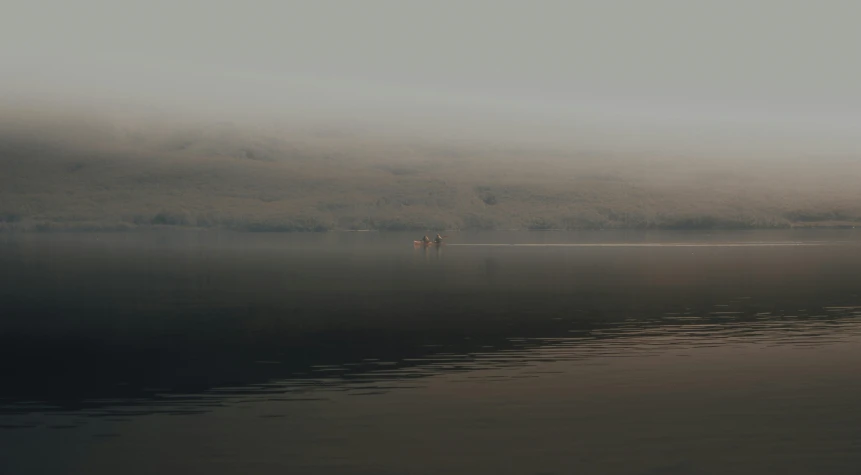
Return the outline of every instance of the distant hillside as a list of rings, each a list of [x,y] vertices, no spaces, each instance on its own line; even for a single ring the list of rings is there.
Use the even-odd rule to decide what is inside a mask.
[[[861,224],[861,161],[851,157],[730,160],[661,156],[623,156],[588,152],[520,149],[496,145],[444,144],[427,140],[386,139],[348,131],[287,128],[264,132],[222,123],[203,126],[154,124],[134,126],[108,122],[18,117],[0,124],[0,228],[7,230],[123,230],[149,226],[219,227],[251,231],[503,229],[784,227]]]

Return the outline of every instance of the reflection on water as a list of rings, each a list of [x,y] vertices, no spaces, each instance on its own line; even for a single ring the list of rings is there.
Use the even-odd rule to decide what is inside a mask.
[[[232,420],[254,432],[254,420],[287,416],[294,433],[339,428],[337,421],[305,420],[323,403],[343,421],[366,413],[368,402],[379,400],[400,411],[398,418],[429,425],[422,407],[451,398],[471,413],[499,409],[494,437],[506,435],[506,419],[535,424],[546,398],[559,391],[587,405],[624,396],[632,398],[614,410],[621,414],[656,390],[675,391],[684,379],[690,392],[718,374],[723,388],[741,387],[748,408],[763,402],[757,380],[772,380],[774,385],[815,384],[816,392],[804,393],[805,404],[861,395],[857,386],[829,387],[801,365],[789,379],[736,357],[760,348],[762,360],[816,363],[837,350],[840,362],[859,362],[861,337],[861,258],[853,235],[762,235],[650,237],[655,241],[595,242],[570,235],[523,233],[504,243],[499,235],[467,235],[438,248],[411,248],[406,235],[243,236],[205,233],[143,236],[7,236],[0,246],[0,297],[4,303],[0,329],[0,428],[11,434],[49,433],[61,429],[131,437],[131,422],[161,415],[220,418],[221,412],[258,407],[263,413]],[[736,413],[740,399],[714,402],[715,414]],[[317,443],[323,457],[348,454],[344,445]],[[390,467],[351,467],[347,473],[402,472]],[[852,379],[851,366],[830,365],[834,378]],[[587,463],[583,467],[602,468],[613,457],[609,452]],[[608,417],[604,423],[627,431],[629,419]],[[859,410],[838,406],[842,419],[859,419]],[[427,432],[425,444],[445,444],[441,433]],[[861,433],[841,434],[842,442],[861,443]],[[548,384],[553,389],[526,397],[521,392]],[[552,433],[562,428],[548,419],[540,430]],[[493,399],[470,403],[482,391],[491,391]],[[649,361],[658,364],[644,381],[642,374]],[[277,469],[291,468],[296,459],[283,459]],[[562,451],[545,454],[549,461],[564,458]],[[677,417],[679,407],[655,410]],[[553,445],[536,434],[535,446]],[[717,360],[719,373],[704,373]],[[597,384],[612,377],[612,390]],[[290,410],[272,410],[271,404],[285,404]],[[790,423],[782,431],[806,430]],[[759,410],[748,417],[772,417]],[[498,449],[471,455],[476,460]],[[665,438],[678,437],[668,427]],[[114,424],[105,433],[100,424]],[[377,423],[396,424],[383,417]]]
[[[253,400],[306,400],[321,389],[336,390],[358,395],[377,394],[407,386],[420,387],[423,378],[445,373],[535,366],[543,362],[579,362],[598,357],[646,358],[667,351],[749,344],[784,345],[801,348],[844,342],[861,342],[861,306],[845,306],[787,311],[751,313],[744,299],[697,311],[688,308],[651,318],[630,318],[620,321],[548,332],[546,336],[491,338],[467,337],[454,342],[444,339],[432,339],[416,348],[394,347],[384,358],[363,357],[363,353],[345,353],[341,360],[326,358],[324,363],[305,358],[287,348],[280,359],[252,361],[251,355],[239,355],[234,363],[255,374],[256,378],[233,386],[226,373],[213,387],[192,388],[175,381],[163,388],[145,387],[130,374],[125,374],[115,387],[102,387],[106,397],[57,400],[57,397],[82,397],[78,391],[63,393],[70,388],[56,387],[40,395],[28,394],[26,401],[7,394],[0,411],[5,415],[73,411],[84,417],[108,417],[142,415],[155,413],[184,414],[198,413],[233,402],[237,396],[243,404]],[[177,360],[133,361],[138,365],[157,364],[158,368],[142,368],[148,371],[159,370],[173,372],[172,364],[188,362]],[[7,423],[6,427],[26,427]],[[111,358],[116,355],[104,354],[102,358]],[[382,356],[378,351],[367,355]],[[75,355],[56,354],[61,358]],[[331,343],[321,339],[322,346]],[[221,371],[218,366],[208,370]]]

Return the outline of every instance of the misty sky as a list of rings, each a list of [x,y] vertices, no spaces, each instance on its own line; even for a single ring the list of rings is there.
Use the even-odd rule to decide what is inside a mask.
[[[861,64],[858,60],[860,5],[853,1],[516,1],[245,1],[42,1],[6,0],[0,20],[0,93],[7,99],[40,97],[85,103],[172,104],[221,113],[231,110],[353,118],[389,118],[398,121],[485,117],[490,121],[553,124],[562,132],[570,124],[606,126],[631,131],[643,127],[734,129],[781,138],[804,132],[821,139],[851,141],[861,123]]]

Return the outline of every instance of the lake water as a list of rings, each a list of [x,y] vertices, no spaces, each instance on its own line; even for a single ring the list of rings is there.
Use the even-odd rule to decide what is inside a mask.
[[[241,234],[211,232],[158,232],[134,234],[0,234],[0,473],[147,474],[151,473],[264,474],[592,474],[861,473],[861,234],[849,230],[699,233],[613,232],[567,233],[452,233],[443,247],[413,248],[413,233]]]

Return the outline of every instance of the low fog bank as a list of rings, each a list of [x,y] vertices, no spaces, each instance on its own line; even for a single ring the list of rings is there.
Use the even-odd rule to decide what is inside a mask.
[[[0,230],[127,230],[156,226],[214,227],[250,231],[509,229],[662,228],[684,229],[813,226],[853,226],[861,221],[861,163],[851,147],[756,147],[738,147],[740,135],[694,134],[674,143],[664,140],[651,143],[612,139],[625,135],[623,125],[612,134],[557,121],[523,122],[523,134],[514,133],[516,124],[502,119],[466,125],[462,116],[449,127],[421,128],[422,120],[402,119],[402,126],[346,117],[338,121],[321,117],[256,117],[181,115],[158,109],[132,116],[118,111],[14,106],[0,120]],[[549,130],[545,140],[533,130]]]

